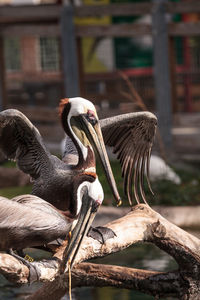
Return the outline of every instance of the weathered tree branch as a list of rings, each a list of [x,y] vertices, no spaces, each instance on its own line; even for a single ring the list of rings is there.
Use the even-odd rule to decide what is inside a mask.
[[[120,288],[133,289],[142,291],[148,294],[155,295],[153,296],[159,295],[160,296],[165,295],[177,297],[179,296],[179,292],[177,290],[177,285],[179,285],[181,279],[178,272],[171,272],[165,273],[149,271],[116,266],[106,265],[100,265],[89,263],[81,263],[75,267],[72,272],[72,287],[91,286],[102,287],[106,286],[110,286]],[[30,300],[35,300],[33,299],[41,300],[47,297],[52,300],[56,300],[61,298],[66,292],[68,288],[68,278],[67,274],[63,275],[65,276],[57,277],[53,283],[47,283],[44,288],[42,288],[27,299]]]
[[[153,295],[166,296],[174,296],[185,299],[198,299],[200,266],[200,240],[171,223],[154,211],[149,206],[143,205],[136,205],[132,211],[125,216],[106,225],[116,233],[116,237],[107,241],[103,246],[97,241],[90,238],[86,237],[78,254],[75,261],[76,265],[72,272],[72,286],[102,286],[109,285],[123,288],[136,289]],[[179,265],[179,270],[167,273],[161,273],[150,271],[138,270],[113,266],[108,266],[89,264],[81,264],[80,262],[96,257],[104,256],[121,250],[138,242],[149,242],[153,243],[161,249],[170,254],[176,260]],[[58,260],[54,260],[54,266],[49,267],[48,261],[34,262],[41,271],[40,281],[53,281],[45,283],[42,288],[28,299],[43,299],[49,295],[50,299],[59,299],[67,291],[68,285],[68,274],[62,275],[58,275],[59,261],[62,257],[62,249],[57,254]],[[20,283],[27,282],[29,273],[28,268],[20,263],[14,258],[6,254],[0,253],[0,272],[10,280]]]

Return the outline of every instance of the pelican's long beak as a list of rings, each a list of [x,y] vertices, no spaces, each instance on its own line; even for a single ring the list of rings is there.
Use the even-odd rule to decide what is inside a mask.
[[[86,188],[85,190],[82,199],[82,205],[78,220],[72,232],[72,234],[68,245],[66,249],[67,255],[65,261],[68,262],[65,272],[66,270],[67,272],[68,265],[69,263],[71,268],[72,267],[81,244],[84,237],[87,233],[91,225],[96,214],[97,210],[100,205],[101,204],[97,202],[92,199],[88,194],[88,190]]]
[[[82,121],[87,137],[100,160],[106,175],[107,179],[112,191],[115,198],[117,202],[117,206],[121,205],[121,200],[119,195],[114,177],[112,171],[108,157],[104,142],[101,129],[98,121],[93,127],[83,115]]]

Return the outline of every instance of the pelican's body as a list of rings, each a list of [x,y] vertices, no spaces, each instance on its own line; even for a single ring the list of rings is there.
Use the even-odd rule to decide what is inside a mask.
[[[0,250],[5,251],[11,249],[19,250],[28,247],[41,246],[59,238],[65,238],[67,234],[70,230],[72,225],[72,220],[68,219],[57,210],[52,205],[38,197],[31,195],[22,195],[10,200],[0,196],[0,237],[1,235],[0,244]]]
[[[77,208],[77,213],[78,217],[73,219],[66,217],[64,213],[55,208],[54,206],[38,197],[33,195],[24,195],[16,197],[11,200],[0,196],[0,237],[0,251],[6,251],[10,250],[13,255],[27,265],[30,269],[29,281],[32,282],[38,279],[38,269],[32,265],[23,258],[15,254],[11,249],[20,250],[29,247],[43,246],[58,239],[65,239],[67,235],[71,232],[71,239],[69,240],[67,254],[67,261],[70,261],[72,266],[78,250],[85,235],[88,231],[89,227],[93,220],[97,210],[101,204],[104,196],[102,187],[97,177],[92,181],[85,181],[78,187],[78,198],[81,203]]]
[[[86,174],[81,170],[75,170],[69,165],[63,164],[56,156],[52,160],[52,169],[48,175],[49,169],[45,175],[37,179],[33,182],[32,194],[36,195],[47,201],[52,204],[57,208],[70,214],[71,217],[77,215],[76,211],[77,209],[78,200],[76,194],[78,186],[85,180],[83,179],[91,176]]]

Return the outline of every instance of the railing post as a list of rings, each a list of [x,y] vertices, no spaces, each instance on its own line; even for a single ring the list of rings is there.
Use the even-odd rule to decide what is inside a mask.
[[[5,68],[4,55],[3,38],[4,37],[0,36],[0,110],[1,112],[6,102],[6,98],[5,85]]]
[[[79,79],[78,70],[78,63],[77,52],[76,41],[74,21],[74,14],[73,7],[70,5],[64,5],[63,8],[61,16],[61,32],[62,52],[63,62],[64,82],[64,86],[65,96],[68,97],[75,97],[80,95]]]
[[[169,46],[167,25],[165,11],[165,4],[168,0],[153,0],[154,4],[152,14],[152,28],[153,46],[154,68],[155,87],[156,97],[156,106],[158,117],[158,121],[161,134],[166,150],[170,150],[172,147],[172,132],[171,134],[172,126],[172,117],[171,88],[170,73],[169,50]]]

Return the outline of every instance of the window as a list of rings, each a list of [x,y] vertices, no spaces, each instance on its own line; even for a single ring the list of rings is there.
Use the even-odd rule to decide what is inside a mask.
[[[5,38],[4,41],[4,50],[5,62],[5,66],[7,71],[18,71],[21,69],[20,52],[20,39],[18,38]]]
[[[59,42],[58,38],[41,37],[39,41],[40,41],[40,61],[41,69],[44,71],[55,71],[59,70]]]

